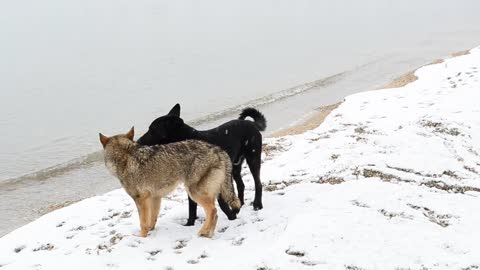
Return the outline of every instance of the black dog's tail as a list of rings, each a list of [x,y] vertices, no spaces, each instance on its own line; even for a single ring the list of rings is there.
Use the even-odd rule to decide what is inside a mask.
[[[248,107],[249,108],[245,108],[241,113],[239,117],[240,120],[245,120],[246,117],[251,117],[259,130],[262,131],[264,131],[265,130],[267,126],[267,122],[265,117],[261,112],[254,108]]]

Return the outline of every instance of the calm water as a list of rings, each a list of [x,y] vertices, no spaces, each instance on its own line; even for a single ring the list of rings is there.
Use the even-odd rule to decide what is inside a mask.
[[[268,117],[271,131],[290,124],[316,107],[338,101],[346,95],[376,87],[411,69],[452,52],[480,45],[480,0],[443,1],[439,0],[363,0],[289,0],[242,1],[204,0],[163,1],[159,0],[85,0],[72,2],[63,0],[3,0],[0,5],[0,182],[9,187],[1,191],[3,198],[10,198],[11,202],[0,205],[0,213],[15,216],[14,201],[26,196],[42,199],[46,185],[57,185],[56,197],[49,194],[49,199],[73,196],[65,179],[77,179],[71,175],[60,182],[58,176],[73,173],[78,177],[99,178],[89,170],[98,160],[98,132],[113,134],[126,131],[133,124],[141,133],[154,118],[165,113],[178,101],[182,104],[184,118],[198,126],[207,126],[234,116],[242,105],[257,105]],[[90,184],[82,196],[109,189]],[[9,184],[22,182],[22,193]]]

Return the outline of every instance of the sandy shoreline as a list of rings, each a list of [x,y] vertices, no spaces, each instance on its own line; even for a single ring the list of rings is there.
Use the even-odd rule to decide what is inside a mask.
[[[290,135],[297,135],[316,128],[317,127],[322,124],[326,117],[344,101],[341,102],[324,106],[319,108],[310,116],[306,119],[298,123],[284,129],[282,129],[274,133],[270,136],[275,138]],[[443,63],[447,59],[453,58],[465,55],[470,54],[470,50],[463,50],[451,54],[450,56],[443,59],[437,59],[425,65],[419,67],[394,79],[388,84],[376,90],[386,89],[397,88],[403,87],[417,80],[419,78],[414,74],[417,70],[425,66]]]
[[[324,106],[318,108],[308,117],[304,120],[291,126],[275,132],[268,137],[276,138],[289,135],[297,135],[314,129],[321,125],[327,116],[340,105],[344,102],[342,101],[337,103]],[[414,70],[394,79],[388,84],[377,90],[383,89],[398,88],[403,87],[417,80],[418,78],[414,73],[420,68],[429,65],[443,63],[447,59],[469,54],[471,50],[465,50],[453,53],[450,56],[443,59],[437,59],[428,64],[421,66]],[[69,200],[62,203],[57,203],[41,209],[40,211],[42,215],[70,205],[76,202],[78,202]]]
[[[297,135],[316,128],[323,123],[324,119],[344,101],[321,107],[315,110],[304,119],[293,125],[275,132],[267,137],[280,137],[290,135]],[[70,198],[66,197],[64,201],[56,202],[36,210],[35,216],[41,216],[53,211],[70,205],[81,199],[75,198]],[[395,88],[402,87],[418,79],[415,75],[415,73],[418,68],[413,71],[407,73],[393,80],[388,84],[381,89],[390,88]],[[451,56],[444,58],[446,59],[469,54],[469,50],[452,53]],[[426,65],[442,63],[443,59],[438,59]],[[9,234],[10,230],[0,233],[1,238],[5,232]],[[107,190],[108,186],[105,186],[103,190]],[[25,224],[20,224],[17,226],[22,226]]]
[[[130,196],[122,189],[113,190],[53,212],[0,238],[0,268],[5,270],[28,269],[101,269],[217,269],[228,265],[231,270],[257,269],[480,269],[479,223],[480,219],[479,145],[480,129],[477,101],[480,97],[480,46],[469,55],[447,60],[443,63],[425,67],[417,71],[418,80],[402,88],[369,91],[347,96],[342,104],[316,129],[297,135],[266,139],[262,166],[263,201],[264,209],[256,211],[249,205],[255,198],[254,178],[249,172],[245,173],[245,204],[236,220],[230,220],[219,211],[212,240],[198,237],[197,232],[205,223],[205,211],[199,210],[196,226],[182,226],[187,215],[185,190],[181,188],[174,190],[162,200],[157,226],[144,238],[137,237],[140,229],[138,211]],[[82,177],[89,175],[84,171],[79,171]],[[105,166],[98,166],[101,172]]]
[[[271,137],[280,137],[288,135],[295,135],[303,133],[307,131],[315,128],[319,126],[330,113],[332,111],[338,107],[342,103],[340,102],[338,103],[329,105],[321,107],[315,110],[315,112],[309,117],[303,121],[292,126],[281,130],[276,132],[271,135]]]
[[[318,108],[309,116],[304,120],[292,125],[292,126],[285,128],[275,132],[268,137],[276,138],[289,135],[297,135],[316,128],[321,125],[327,116],[340,105],[344,102],[342,101],[337,103],[324,106]],[[471,50],[465,50],[453,53],[450,56],[443,59],[437,59],[425,65],[419,67],[414,70],[407,73],[394,79],[388,84],[381,88],[377,89],[377,90],[403,87],[417,80],[419,78],[414,74],[417,70],[425,66],[443,63],[447,59],[448,59],[469,54]],[[78,201],[71,201],[69,200],[62,203],[57,203],[41,209],[40,211],[42,215],[50,212],[70,205]]]

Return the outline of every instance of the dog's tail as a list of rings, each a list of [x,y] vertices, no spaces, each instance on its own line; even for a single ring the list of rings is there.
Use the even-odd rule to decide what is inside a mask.
[[[223,200],[228,204],[235,214],[239,212],[241,207],[241,203],[239,199],[235,193],[232,181],[232,174],[231,176],[232,169],[232,165],[230,159],[226,153],[225,154],[225,158],[223,158],[223,160],[225,164],[225,176],[226,176],[225,180],[222,184],[220,191],[220,194]]]
[[[261,112],[254,108],[249,107],[244,109],[241,113],[239,117],[240,120],[245,120],[245,118],[250,117],[254,120],[254,122],[259,130],[264,132],[267,126],[267,121],[265,117]]]

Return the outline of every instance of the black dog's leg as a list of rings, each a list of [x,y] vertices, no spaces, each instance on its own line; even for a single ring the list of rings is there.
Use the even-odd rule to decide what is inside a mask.
[[[221,196],[219,196],[218,199],[218,203],[221,209],[226,215],[229,220],[235,220],[237,217],[236,213],[230,209],[229,205],[225,202]]]
[[[245,186],[241,176],[241,172],[243,160],[242,158],[241,162],[238,162],[238,165],[234,165],[232,171],[233,177],[235,181],[237,187],[238,197],[242,205],[244,204],[244,194]]]
[[[261,148],[255,152],[251,155],[247,157],[247,163],[254,179],[255,185],[255,196],[253,204],[254,210],[259,210],[263,208],[262,199],[262,184],[260,180],[261,156],[260,158],[261,152]]]
[[[190,196],[188,196],[189,206],[189,215],[187,223],[186,222],[185,226],[193,226],[195,223],[196,218],[197,220],[197,203],[190,198]]]

